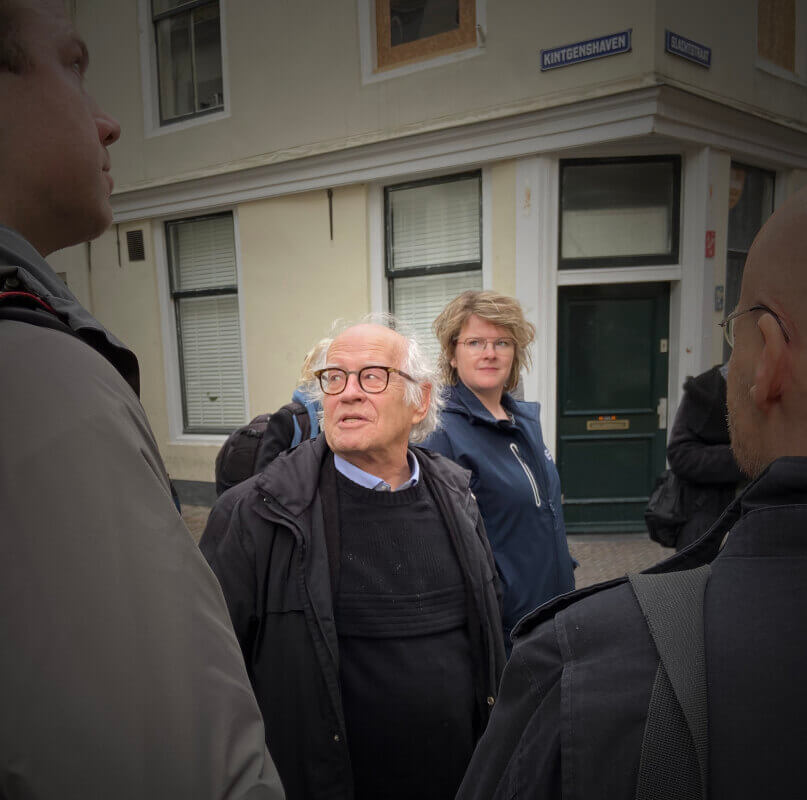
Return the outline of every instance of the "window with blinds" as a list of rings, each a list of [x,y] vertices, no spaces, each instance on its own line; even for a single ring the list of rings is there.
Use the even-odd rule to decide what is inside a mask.
[[[233,222],[232,213],[166,223],[171,294],[175,310],[183,409],[183,425],[185,433],[227,433],[244,422],[246,415]]]
[[[466,174],[387,187],[385,191],[386,241],[386,272],[389,288],[389,305],[391,312],[410,326],[433,355],[438,353],[439,347],[431,329],[433,321],[448,302],[467,289],[482,289],[481,192],[481,175],[475,172]]]

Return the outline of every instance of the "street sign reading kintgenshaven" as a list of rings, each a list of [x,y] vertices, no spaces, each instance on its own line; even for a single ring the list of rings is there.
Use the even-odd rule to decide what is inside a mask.
[[[631,28],[624,31],[596,38],[541,51],[541,71],[567,66],[572,64],[631,51]]]

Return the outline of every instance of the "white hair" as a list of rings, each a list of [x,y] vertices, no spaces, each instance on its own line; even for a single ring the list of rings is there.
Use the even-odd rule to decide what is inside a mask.
[[[320,347],[327,341],[329,345],[321,349],[321,362],[317,368],[324,368],[326,355],[331,343],[341,334],[347,330],[358,325],[369,324],[377,325],[391,329],[403,337],[406,342],[406,352],[400,368],[410,376],[414,382],[405,380],[404,397],[406,404],[414,408],[422,403],[424,386],[428,384],[431,388],[429,404],[426,414],[423,419],[412,427],[409,437],[411,443],[423,442],[437,427],[444,402],[442,377],[416,335],[410,328],[392,315],[387,313],[372,313],[352,322],[337,320],[333,323],[329,339],[320,341]],[[322,424],[324,394],[318,381],[314,381],[311,394],[318,400],[320,407],[319,417]]]

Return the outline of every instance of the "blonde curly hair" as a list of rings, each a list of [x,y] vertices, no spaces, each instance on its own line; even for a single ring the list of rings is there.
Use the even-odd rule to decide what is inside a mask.
[[[455,386],[458,380],[457,369],[450,364],[455,355],[457,340],[463,326],[470,316],[474,315],[490,323],[506,329],[515,341],[515,351],[510,374],[503,390],[507,393],[517,386],[522,368],[527,369],[531,366],[531,355],[528,348],[535,335],[535,326],[525,319],[522,307],[517,299],[491,291],[478,291],[468,290],[459,295],[447,305],[433,323],[433,330],[441,346],[438,366],[446,383]]]

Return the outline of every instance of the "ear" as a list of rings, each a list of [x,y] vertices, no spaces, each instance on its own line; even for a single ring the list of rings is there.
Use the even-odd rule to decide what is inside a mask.
[[[768,411],[780,401],[789,384],[791,375],[790,353],[781,328],[771,314],[762,314],[757,324],[763,338],[763,346],[757,361],[753,384],[750,390],[751,400],[760,411]]]
[[[426,383],[419,385],[421,386],[422,398],[420,404],[414,409],[412,421],[413,425],[418,423],[424,419],[429,409],[432,387],[430,383]]]
[[[450,366],[455,369],[457,368],[456,359],[455,355],[454,357],[453,355],[449,362]]]

